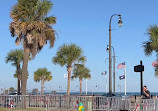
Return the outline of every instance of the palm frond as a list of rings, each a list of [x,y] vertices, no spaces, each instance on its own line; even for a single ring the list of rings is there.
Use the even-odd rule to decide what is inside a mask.
[[[90,79],[91,77],[90,70],[82,64],[76,64],[73,70],[73,74],[72,79],[77,78],[84,79],[82,78],[86,79],[86,78]]]
[[[78,62],[85,63],[86,61],[86,57],[85,56],[81,56],[78,60]]]
[[[143,44],[145,55],[150,56],[154,50],[157,54],[157,58],[158,56],[158,26],[156,25],[152,25],[147,29],[147,33],[149,37],[149,40],[143,43]],[[155,76],[158,77],[158,67],[156,67],[155,70]]]
[[[41,1],[39,7],[37,11],[36,20],[40,19],[38,18],[42,19],[47,16],[48,13],[50,12],[53,5],[50,1],[46,0],[42,0],[44,1]]]
[[[56,17],[52,16],[48,17],[46,17],[45,20],[46,25],[47,24],[51,24],[52,25],[56,24]]]
[[[39,82],[43,80],[44,81],[48,81],[52,80],[51,72],[50,72],[45,68],[39,68],[38,70],[34,72],[34,80],[35,82]]]
[[[143,43],[144,51],[146,56],[150,56],[152,54],[153,50],[151,44],[151,42],[145,42]]]
[[[10,23],[10,32],[13,37],[17,37],[15,42],[17,46],[18,45],[21,45],[19,44],[25,42],[26,47],[29,48],[30,52],[30,54],[31,54],[33,58],[43,47],[45,45],[46,45],[48,41],[50,43],[50,47],[52,47],[54,46],[55,38],[55,32],[53,28],[50,26],[56,23],[56,17],[52,16],[47,16],[49,12],[50,12],[53,5],[50,0],[18,0],[18,2],[14,7],[13,5],[12,9],[10,13],[10,17],[14,20]]]
[[[85,57],[83,56],[82,55],[83,52],[81,48],[78,46],[74,44],[70,44],[70,45],[65,44],[61,46],[60,46],[57,52],[55,57],[54,57],[52,61],[54,62],[52,63],[58,64],[62,66],[66,65],[68,66],[72,66],[72,64],[76,62],[77,60],[77,62],[81,62],[85,61]]]
[[[12,65],[15,66],[23,61],[23,50],[19,49],[15,49],[17,50],[11,50],[6,57],[5,63],[6,62],[7,63],[11,62]]]
[[[148,39],[151,41],[151,45],[154,50],[158,51],[158,26],[156,25],[152,25],[154,26],[150,26],[148,29],[148,34],[150,38]]]
[[[16,78],[18,77],[17,73],[13,75],[15,79]]]

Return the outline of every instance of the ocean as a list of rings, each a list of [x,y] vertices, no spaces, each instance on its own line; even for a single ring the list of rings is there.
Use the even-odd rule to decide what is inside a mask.
[[[107,94],[104,92],[88,92],[87,95],[97,95],[101,96],[108,95],[108,92]],[[127,91],[126,96],[136,96],[134,95],[139,96],[141,95],[140,92],[128,92]],[[115,96],[124,96],[124,92],[117,92],[116,91]],[[80,95],[80,93],[78,92],[70,92],[70,95]],[[151,92],[150,95],[154,96],[158,96],[158,92]],[[67,93],[65,92],[57,92],[54,94],[64,95]],[[82,95],[86,95],[86,92],[82,92]],[[45,94],[49,94],[51,93],[46,93],[45,91]]]

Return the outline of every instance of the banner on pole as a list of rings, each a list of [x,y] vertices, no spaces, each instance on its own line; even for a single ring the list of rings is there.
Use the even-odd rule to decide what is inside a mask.
[[[158,61],[156,60],[152,62],[152,66],[155,67],[157,67],[158,63]]]
[[[68,76],[68,74],[64,74],[64,78],[67,78]]]
[[[120,81],[121,80],[125,79],[125,75],[121,75],[123,76],[119,76]]]

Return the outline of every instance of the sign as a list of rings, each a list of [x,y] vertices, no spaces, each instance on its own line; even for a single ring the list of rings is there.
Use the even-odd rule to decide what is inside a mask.
[[[140,91],[142,96],[143,94],[143,76],[144,66],[142,65],[142,61],[140,61],[140,65],[134,66],[134,71],[136,72],[140,72],[141,77],[140,75],[140,82],[141,88]]]
[[[68,74],[64,74],[64,78],[67,78],[68,76]]]
[[[144,66],[142,65],[136,65],[138,66],[134,66],[134,71],[137,72],[143,72],[144,70]]]

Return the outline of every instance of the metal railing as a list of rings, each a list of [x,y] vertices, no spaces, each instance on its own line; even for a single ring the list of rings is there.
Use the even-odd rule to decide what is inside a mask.
[[[134,108],[133,111],[158,111],[158,99],[141,99],[133,103],[130,104],[133,104],[134,107],[132,108]]]
[[[82,102],[85,109],[85,111],[158,111],[158,99],[150,99],[144,100],[140,99],[139,101],[132,102],[130,97],[111,97],[113,98],[102,96],[73,96],[55,95],[51,95],[39,96],[35,95],[19,96],[8,96],[0,95],[0,111],[10,111],[8,110],[15,111],[53,111],[60,110],[65,111],[63,110],[72,111],[77,111],[79,102]]]

